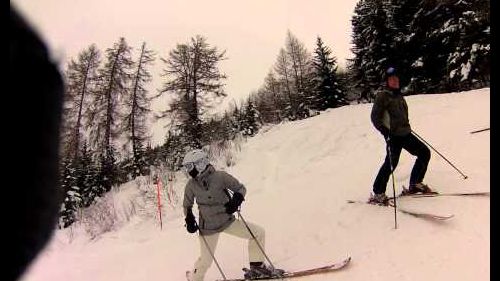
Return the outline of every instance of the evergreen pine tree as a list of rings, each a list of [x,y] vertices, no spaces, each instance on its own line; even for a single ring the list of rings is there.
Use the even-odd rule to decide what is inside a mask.
[[[389,23],[387,13],[387,6],[385,0],[362,0],[356,4],[352,20],[353,30],[353,52],[355,56],[350,65],[356,87],[360,88],[361,94],[360,99],[369,101],[373,100],[375,92],[381,87],[385,71],[388,66],[393,64],[392,53],[396,51],[390,49],[392,40],[394,35],[389,28]]]
[[[95,163],[92,158],[91,152],[89,151],[86,143],[84,143],[81,150],[78,164],[78,168],[77,185],[79,185],[82,202],[82,207],[89,207],[92,203],[97,195],[101,193],[101,191],[97,190],[97,168]]]
[[[76,169],[76,165],[75,160],[71,159],[63,161],[63,168],[61,186],[63,190],[64,194],[64,198],[63,202],[61,206],[60,217],[60,227],[65,228],[71,225],[76,219],[76,213],[81,203],[81,199],[80,190],[77,184]]]
[[[247,136],[254,136],[258,131],[259,127],[260,127],[258,122],[259,116],[259,114],[255,107],[253,103],[249,98],[244,108],[243,113],[241,119],[241,125],[240,129],[242,133],[242,135]]]
[[[275,74],[273,70],[270,70],[267,76],[266,76],[263,88],[264,91],[268,97],[268,102],[271,106],[273,112],[274,118],[272,118],[276,124],[282,121],[284,116],[284,112],[285,104],[282,92],[282,86],[277,79]]]
[[[118,175],[117,170],[117,166],[115,154],[116,154],[115,150],[111,145],[104,154],[100,156],[100,165],[98,174],[97,191],[97,196],[102,196],[106,192],[110,191],[113,185],[117,183]]]
[[[409,24],[409,35],[408,43],[409,49],[406,53],[411,60],[410,69],[411,76],[409,86],[412,92],[423,93],[448,92],[470,88],[474,84],[485,85],[480,81],[489,81],[489,0],[455,1],[434,1],[428,0],[419,2],[419,8]]]
[[[177,171],[181,166],[182,160],[184,156],[185,150],[185,145],[186,141],[184,140],[180,131],[177,132],[171,129],[167,134],[165,142],[162,147],[165,155],[166,164],[169,169],[173,171]]]
[[[317,46],[315,50],[315,55],[313,59],[313,64],[315,72],[316,95],[313,109],[320,110],[324,110],[328,108],[332,108],[347,104],[344,93],[340,88],[337,82],[336,73],[337,68],[336,63],[336,58],[331,56],[331,51],[323,42],[319,35],[317,38]]]
[[[484,7],[489,5],[489,1],[483,0],[476,0],[474,1],[462,1],[459,3],[455,3],[454,8],[458,10],[455,18],[449,20],[447,27],[455,33],[456,43],[454,49],[450,50],[447,61],[447,76],[451,90],[463,90],[470,89],[475,87],[489,85],[489,70],[490,64],[489,60],[490,52],[490,35],[489,12],[485,13]]]
[[[404,87],[409,84],[414,74],[414,70],[412,69],[412,65],[421,55],[421,42],[413,42],[412,39],[415,33],[410,27],[415,15],[419,10],[421,6],[421,1],[409,0],[389,0],[385,2],[385,8],[387,16],[387,25],[391,35],[390,46],[389,44],[390,55],[388,64],[394,67],[397,67],[401,86]]]

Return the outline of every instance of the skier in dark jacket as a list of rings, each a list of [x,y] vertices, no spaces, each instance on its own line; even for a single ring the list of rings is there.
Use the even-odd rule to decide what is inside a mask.
[[[188,280],[202,281],[213,260],[212,256],[216,248],[220,233],[225,233],[248,240],[248,253],[250,265],[250,271],[245,274],[245,278],[252,278],[282,274],[283,271],[264,264],[265,255],[260,248],[265,246],[265,232],[263,228],[255,224],[235,219],[234,213],[239,209],[247,190],[239,181],[229,174],[223,171],[217,171],[209,162],[207,154],[201,150],[194,150],[187,153],[183,161],[183,166],[186,172],[192,177],[185,186],[183,205],[187,230],[190,234],[199,231],[200,256],[194,265],[194,269],[187,274]],[[195,200],[198,207],[199,214],[197,223],[192,210]]]
[[[434,193],[427,185],[422,182],[425,175],[430,157],[430,150],[417,138],[412,133],[408,116],[408,106],[401,92],[399,82],[399,78],[394,67],[389,67],[386,72],[386,83],[387,88],[377,94],[371,113],[371,120],[376,129],[381,133],[386,141],[387,147],[387,154],[384,162],[377,175],[373,185],[373,193],[370,198],[370,202],[381,204],[388,204],[388,198],[385,194],[387,183],[391,173],[397,166],[401,152],[403,148],[413,155],[418,156],[411,172],[409,183],[409,189],[404,193]]]

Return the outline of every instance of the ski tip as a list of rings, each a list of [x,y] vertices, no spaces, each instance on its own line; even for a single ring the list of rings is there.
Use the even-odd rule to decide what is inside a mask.
[[[454,217],[454,214],[449,214],[451,215],[443,216],[444,221],[445,220],[450,219]]]
[[[348,264],[352,259],[352,257],[351,256],[347,256],[347,257],[340,261],[336,261],[338,262],[336,263],[342,267]]]
[[[446,221],[450,219],[454,218],[454,214],[451,214],[447,215],[432,215],[428,217],[431,219],[433,219],[439,221]]]

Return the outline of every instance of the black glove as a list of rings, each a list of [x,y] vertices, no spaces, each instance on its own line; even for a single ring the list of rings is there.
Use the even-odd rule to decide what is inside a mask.
[[[239,207],[244,200],[244,198],[242,194],[238,192],[235,192],[230,200],[224,205],[226,208],[226,213],[231,214],[232,214],[237,211]]]
[[[380,130],[380,131],[384,137],[384,138],[388,143],[391,137],[390,130],[387,128],[383,126],[382,126]]]
[[[194,215],[191,208],[188,208],[187,213],[185,219],[187,231],[190,233],[195,233],[198,229]]]

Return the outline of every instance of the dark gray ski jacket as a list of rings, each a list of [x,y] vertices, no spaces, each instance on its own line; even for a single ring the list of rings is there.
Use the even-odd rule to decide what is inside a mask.
[[[373,105],[371,113],[371,120],[375,128],[382,133],[384,132],[384,127],[390,130],[390,133],[397,136],[403,136],[408,135],[411,131],[408,115],[408,107],[403,95],[393,93],[387,90],[378,92]]]

